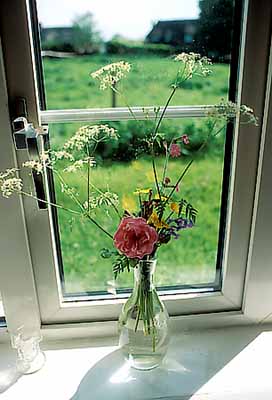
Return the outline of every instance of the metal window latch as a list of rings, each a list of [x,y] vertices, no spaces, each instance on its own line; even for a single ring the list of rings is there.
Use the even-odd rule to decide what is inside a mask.
[[[47,135],[48,132],[47,127],[40,129],[38,133],[32,124],[28,122],[28,117],[26,99],[22,97],[15,98],[14,107],[14,118],[12,122],[13,130],[13,134],[15,146],[16,150],[26,149],[30,150],[32,149],[38,152],[38,148],[36,144],[37,142],[38,136],[43,135]],[[32,156],[36,156],[33,153]]]
[[[12,123],[13,129],[13,137],[16,150],[27,150],[30,160],[38,160],[40,159],[39,155],[41,148],[48,138],[48,128],[46,125],[37,131],[32,124],[28,122],[27,117],[26,102],[24,98],[18,98],[15,102],[16,115],[21,115],[14,119]],[[37,171],[32,170],[32,175],[34,183],[36,194],[41,201],[38,201],[38,205],[40,209],[47,209],[45,190],[44,189],[44,182],[42,174],[35,172]]]
[[[37,142],[37,133],[32,124],[28,123],[27,119],[24,117],[17,117],[13,122],[13,133],[16,150],[28,149],[29,147],[29,143],[35,143],[36,140]]]

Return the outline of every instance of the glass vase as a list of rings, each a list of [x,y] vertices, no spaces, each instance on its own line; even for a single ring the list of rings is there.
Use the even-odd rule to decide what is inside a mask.
[[[156,260],[142,260],[134,267],[134,286],[132,294],[124,305],[119,320],[119,329],[120,335],[119,344],[125,356],[129,361],[132,367],[143,370],[153,369],[159,365],[163,359],[166,353],[169,341],[169,317],[167,311],[159,297],[154,284],[154,274],[156,266]]]

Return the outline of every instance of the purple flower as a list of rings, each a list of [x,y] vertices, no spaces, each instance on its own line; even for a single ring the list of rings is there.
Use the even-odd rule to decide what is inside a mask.
[[[168,229],[168,233],[172,236],[173,236],[174,239],[177,239],[181,236],[176,232],[176,228],[175,227],[171,227]]]
[[[183,229],[192,228],[194,225],[192,221],[182,217],[178,217],[180,218],[172,219],[168,220],[169,225],[170,224],[174,224],[176,225],[172,225],[171,228],[176,229],[174,230],[179,231]]]

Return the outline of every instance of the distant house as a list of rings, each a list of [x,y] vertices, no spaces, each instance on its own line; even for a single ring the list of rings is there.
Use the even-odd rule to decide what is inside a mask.
[[[196,19],[187,20],[171,20],[159,21],[155,24],[150,32],[146,37],[145,41],[148,43],[167,44],[180,48],[193,49],[194,41],[196,37],[198,26],[198,20]]]
[[[45,49],[51,49],[67,51],[71,51],[73,48],[73,39],[74,31],[72,27],[49,27],[43,28],[45,27],[40,26],[40,31],[42,47]]]
[[[71,43],[73,38],[73,28],[71,27],[46,27],[48,28],[41,27],[41,38],[42,42],[54,42]]]

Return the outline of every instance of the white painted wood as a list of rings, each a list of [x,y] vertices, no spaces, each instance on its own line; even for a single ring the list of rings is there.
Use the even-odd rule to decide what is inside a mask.
[[[137,119],[155,118],[154,106],[150,107],[131,107],[133,114],[132,114],[127,107],[113,108],[72,109],[62,110],[52,110],[40,111],[41,124],[63,123],[74,122],[110,121],[129,120],[136,118]],[[190,118],[205,117],[212,106],[204,106],[170,106],[166,111],[164,118]],[[164,107],[161,104],[158,116],[160,116]]]
[[[267,75],[267,69],[271,34],[270,29],[272,10],[272,5],[270,1],[262,0],[262,6],[255,0],[244,3],[249,6],[245,11],[246,24],[243,32],[242,51],[237,92],[237,99],[238,103],[250,105],[256,113],[260,120],[260,124],[257,128],[251,125],[236,126],[233,154],[230,191],[228,209],[225,251],[224,256],[224,264],[228,266],[224,270],[223,295],[236,304],[242,304],[244,285],[244,279],[246,271],[251,230],[251,224],[255,195],[260,141],[262,132],[261,123],[263,117]],[[262,35],[262,45],[257,38],[256,31]],[[259,260],[261,269],[261,260]]]
[[[259,322],[264,321],[272,321],[272,311],[271,307],[272,301],[272,269],[271,267],[272,253],[271,239],[272,235],[272,187],[271,183],[272,159],[271,155],[272,145],[272,44],[271,46],[270,57],[265,108],[262,130],[262,135],[257,182],[257,187],[254,210],[252,228],[245,294],[243,309],[245,314]]]
[[[241,309],[251,226],[251,219],[255,194],[256,174],[258,162],[258,149],[261,133],[261,127],[248,126],[242,127],[237,123],[235,134],[234,155],[232,165],[232,179],[230,193],[230,201],[228,209],[227,228],[223,267],[224,275],[222,292],[210,293],[193,293],[174,296],[167,296],[163,298],[171,315],[182,315],[212,312],[232,311]],[[259,116],[262,116],[266,76],[266,61],[267,51],[263,44],[268,40],[269,18],[265,19],[266,11],[253,0],[245,2],[244,15],[244,26],[242,38],[242,50],[239,74],[238,100],[253,107]],[[48,251],[47,268],[40,262],[35,265],[37,284],[41,301],[42,321],[47,324],[68,322],[72,320],[77,322],[98,321],[109,319],[117,319],[124,300],[120,299],[103,300],[103,302],[93,301],[83,301],[75,303],[62,302],[61,296],[59,296],[59,285],[58,276],[54,268],[55,261]],[[42,122],[67,122],[69,118],[83,121],[101,119],[104,115],[104,119],[128,119],[130,115],[128,109],[79,110],[66,110],[42,112],[41,117]],[[203,106],[194,108],[190,107],[172,107],[169,112],[172,116],[181,117],[195,111],[204,113]],[[33,256],[37,260],[40,253],[47,253],[39,246],[35,246]],[[255,30],[263,27],[261,34],[263,39],[253,40]],[[143,117],[143,113],[140,107],[134,109]],[[47,295],[49,290],[53,295],[49,297]],[[255,66],[253,71],[252,66],[253,61]],[[256,53],[260,55],[256,60]]]
[[[40,325],[40,316],[33,274],[32,264],[22,199],[16,196],[10,199],[4,199],[1,195],[0,202],[0,219],[1,223],[0,228],[0,286],[7,324],[10,333],[16,333],[18,328],[24,326],[24,331],[39,335]],[[0,43],[0,150],[1,154],[0,161],[0,170],[13,167],[17,165],[13,142],[8,109],[8,100],[5,79],[3,64],[2,49]]]
[[[118,350],[116,339],[93,341],[73,341],[44,343],[43,347],[46,355],[46,364],[40,371],[32,375],[19,377],[18,381],[7,390],[1,394],[1,400],[12,400],[16,399],[41,400],[55,399],[62,400],[105,400],[110,398],[114,400],[257,400],[271,400],[272,392],[271,370],[270,366],[272,354],[272,333],[270,326],[265,330],[259,327],[237,327],[189,332],[184,332],[173,337],[167,356],[161,367],[148,372],[144,372],[131,369],[125,362],[122,355]],[[14,376],[14,358],[7,347],[2,345],[0,349],[1,357],[0,363],[2,388],[9,378],[10,382]]]
[[[237,125],[235,140],[233,165],[232,195],[228,213],[228,224],[224,263],[224,279],[222,293],[195,293],[176,296],[167,296],[165,300],[172,315],[195,313],[197,319],[201,313],[200,321],[212,323],[213,312],[230,311],[229,318],[234,318],[233,311],[241,309],[251,224],[251,220],[255,191],[256,175],[258,160],[258,148],[261,132],[261,128],[247,127],[238,130]],[[64,302],[60,292],[58,270],[56,263],[54,243],[50,221],[50,212],[37,210],[35,202],[24,201],[26,221],[23,240],[18,241],[20,258],[22,264],[32,262],[38,293],[41,316],[44,324],[91,321],[103,321],[107,319],[116,319],[123,301],[86,302],[69,304]],[[266,60],[267,50],[266,45],[270,23],[271,2],[267,0],[245,0],[245,15],[247,15],[247,5],[249,5],[248,23],[245,27],[243,36],[245,64],[240,64],[239,100],[253,107],[259,116],[262,116],[264,91],[266,76]],[[126,108],[117,109],[85,110],[63,110],[40,112],[42,123],[72,122],[102,120],[119,120],[131,118]],[[28,87],[26,80],[10,79],[10,85],[13,95],[17,91],[22,94],[26,93],[31,105],[31,112],[35,121],[39,120],[35,106],[35,73],[30,51],[26,51],[27,62],[6,64],[12,71],[11,77],[21,73],[23,68],[28,67],[23,72],[31,75]],[[195,107],[170,107],[167,117],[171,118],[192,117],[201,117],[205,114],[203,106]],[[2,136],[3,143],[1,155],[10,154],[11,144],[10,127],[5,125]],[[23,209],[23,205],[18,199],[7,203],[15,209],[14,219]],[[22,302],[31,300],[35,288],[33,276],[30,280],[30,292],[25,292]],[[23,228],[17,228],[12,220],[8,228],[13,239]],[[18,262],[18,256],[12,252],[8,261],[12,269]],[[6,238],[2,243],[5,257],[8,257],[8,245],[11,241]],[[14,293],[14,287],[9,287],[11,277],[5,284],[5,292]],[[144,115],[141,107],[136,107],[135,111],[141,119]],[[0,209],[6,220],[8,214],[5,207]],[[11,302],[6,306],[14,309],[15,298]],[[262,277],[266,280],[266,266],[264,266]],[[35,313],[27,312],[27,318],[31,319]],[[12,158],[8,156],[8,167]],[[263,265],[258,258],[259,268]],[[12,23],[16,14],[12,13]],[[34,310],[38,309],[34,300]],[[18,17],[26,18],[25,13]],[[26,155],[17,156],[21,159]]]

